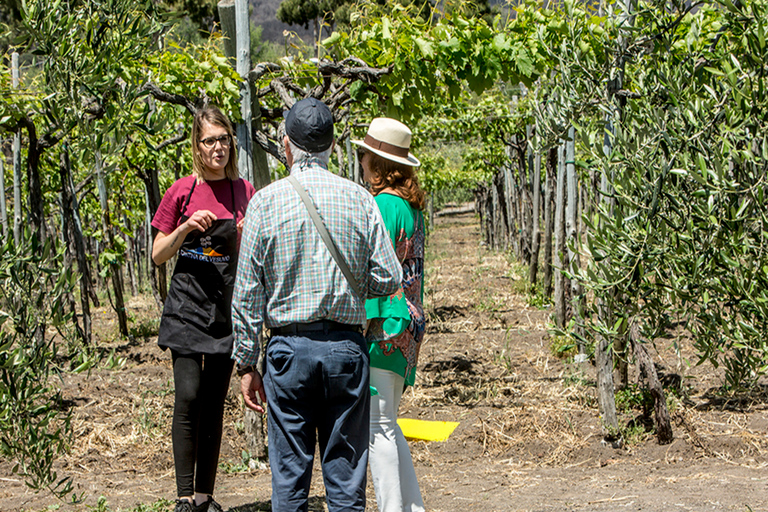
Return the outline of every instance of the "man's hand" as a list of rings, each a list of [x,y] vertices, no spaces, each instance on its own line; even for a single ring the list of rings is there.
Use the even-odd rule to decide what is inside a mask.
[[[244,374],[241,379],[241,390],[246,406],[255,411],[263,414],[265,410],[262,404],[266,404],[266,396],[261,376],[257,370],[249,373]]]

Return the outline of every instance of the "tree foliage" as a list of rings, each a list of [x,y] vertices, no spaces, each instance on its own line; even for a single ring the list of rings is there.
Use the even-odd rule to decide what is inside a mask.
[[[71,478],[59,478],[53,466],[58,456],[68,448],[71,432],[69,411],[62,407],[60,389],[51,380],[60,370],[54,362],[57,355],[57,347],[48,328],[63,328],[68,320],[64,303],[65,294],[74,284],[73,274],[61,265],[62,254],[50,240],[43,245],[28,230],[22,244],[16,245],[13,240],[6,240],[0,248],[0,365],[0,455],[15,461],[14,472],[24,476],[29,486],[35,489],[48,488],[60,495],[71,492]]]
[[[531,145],[540,152],[558,143],[570,125],[576,127],[577,163],[586,177],[588,170],[605,176],[610,185],[609,197],[593,196],[599,206],[587,221],[586,245],[574,247],[588,257],[586,267],[567,269],[593,296],[583,321],[587,338],[623,339],[633,323],[640,323],[645,340],[658,340],[688,331],[702,361],[725,366],[726,386],[731,389],[750,384],[766,371],[768,332],[765,287],[767,271],[765,228],[766,137],[765,28],[766,2],[759,0],[737,4],[715,2],[700,4],[697,9],[671,3],[639,3],[630,14],[617,7],[601,18],[569,1],[559,11],[526,8],[518,13],[518,20],[537,19],[547,29],[535,31],[542,60],[552,64],[530,92],[526,109],[539,130]],[[624,78],[621,88],[611,87],[620,72]],[[629,29],[630,15],[637,29]],[[600,315],[601,307],[613,314]]]
[[[100,242],[100,254],[92,254],[91,264],[100,263],[105,276],[124,264],[126,248],[123,236],[111,236],[115,231],[133,234],[129,226],[143,225],[147,207],[147,183],[159,164],[178,171],[175,146],[181,142],[195,107],[213,100],[224,108],[235,111],[239,78],[220,53],[215,39],[201,46],[161,48],[158,42],[168,30],[167,17],[151,1],[107,0],[73,3],[30,0],[25,2],[15,40],[36,55],[37,67],[19,90],[12,87],[9,68],[0,71],[0,131],[8,134],[22,127],[26,133],[27,174],[25,182],[30,209],[39,208],[29,241],[14,249],[10,242],[3,249],[11,267],[0,271],[4,292],[0,300],[0,308],[9,319],[3,325],[0,357],[4,387],[0,387],[0,412],[7,437],[0,439],[3,456],[18,462],[15,468],[30,486],[67,492],[67,482],[58,480],[52,465],[67,444],[68,428],[67,413],[49,379],[59,370],[56,358],[82,362],[81,351],[58,355],[61,340],[54,341],[44,329],[74,322],[71,294],[74,288],[73,272],[56,249],[60,237],[71,242],[76,233],[59,231],[65,206],[58,196],[66,188],[77,196],[74,205],[85,235]],[[109,199],[106,212],[95,188],[95,167],[103,169]],[[154,102],[151,96],[156,92],[167,101]],[[103,213],[109,213],[110,225],[102,225]],[[165,180],[172,179],[173,173],[162,175]],[[79,272],[92,272],[79,266]]]
[[[285,0],[281,2],[276,14],[279,20],[290,25],[299,25],[308,28],[309,24],[321,19],[331,24],[334,22],[336,11],[342,8],[346,8],[350,2],[343,0],[314,0],[310,1],[300,0]]]
[[[736,5],[728,3],[705,5],[696,13],[677,8],[641,4],[636,14],[639,26],[644,27],[629,47],[632,58],[627,75],[634,95],[627,100],[623,118],[617,124],[611,154],[602,156],[595,145],[587,146],[614,176],[615,207],[603,206],[593,220],[587,248],[592,262],[580,277],[616,314],[614,325],[603,325],[595,316],[590,319],[591,330],[616,337],[635,316],[642,320],[648,340],[667,336],[674,321],[691,331],[701,361],[724,365],[729,389],[751,384],[765,371],[768,360],[768,296],[766,290],[768,271],[765,201],[768,97],[763,64],[766,54],[764,38],[765,2],[759,1]]]
[[[205,34],[212,32],[214,22],[218,20],[217,2],[213,0],[166,0],[164,3],[167,9],[172,12],[185,13],[195,27],[201,32]]]

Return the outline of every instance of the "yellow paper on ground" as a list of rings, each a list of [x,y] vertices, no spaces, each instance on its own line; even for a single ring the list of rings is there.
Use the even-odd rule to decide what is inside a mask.
[[[445,441],[459,424],[458,422],[436,421],[421,420],[404,418],[399,418],[397,422],[406,438],[430,441]]]

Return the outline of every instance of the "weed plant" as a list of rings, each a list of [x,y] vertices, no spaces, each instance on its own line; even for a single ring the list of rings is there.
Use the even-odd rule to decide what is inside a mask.
[[[224,461],[219,461],[219,469],[226,474],[246,473],[250,471],[250,463],[252,458],[250,454],[246,449],[241,452],[241,460],[236,462]]]
[[[135,422],[140,437],[149,440],[157,439],[165,436],[165,430],[170,421],[170,409],[164,406],[163,401],[165,397],[173,392],[173,385],[169,379],[159,390],[149,389],[142,390],[138,404],[133,406],[132,416],[135,418]]]
[[[173,503],[167,499],[161,498],[152,503],[146,504],[139,504],[132,508],[128,509],[112,509],[108,504],[106,497],[100,496],[96,505],[86,507],[91,512],[168,512],[173,505]]]
[[[129,337],[133,339],[142,339],[146,340],[153,336],[157,336],[159,331],[160,318],[159,317],[145,318],[139,320],[138,324],[134,325],[129,328]]]

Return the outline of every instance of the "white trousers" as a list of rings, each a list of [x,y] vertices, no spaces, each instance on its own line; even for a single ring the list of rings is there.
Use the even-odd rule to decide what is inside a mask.
[[[371,367],[370,372],[371,386],[375,387],[379,394],[371,397],[369,463],[379,512],[424,512],[424,507],[407,441],[396,421],[404,383],[404,378],[391,371]]]

